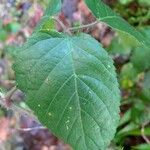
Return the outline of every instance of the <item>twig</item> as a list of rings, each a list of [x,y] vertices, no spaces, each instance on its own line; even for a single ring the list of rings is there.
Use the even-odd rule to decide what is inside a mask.
[[[26,115],[30,117],[34,120],[38,122],[39,122],[36,116],[34,116],[33,112],[31,110],[22,108],[18,106],[13,103],[12,103],[9,105],[7,104],[9,100],[10,102],[11,98],[11,97],[17,89],[16,87],[12,88],[5,96],[3,94],[0,98],[0,106],[1,106],[6,109],[9,110],[13,110],[11,111],[16,112],[20,115]]]
[[[38,127],[25,128],[19,128],[18,130],[20,131],[27,132],[35,130],[44,130],[48,128],[42,126],[38,126]]]
[[[26,115],[30,117],[37,122],[39,122],[38,118],[36,117],[30,109],[25,109],[18,106],[13,103],[11,103],[8,107],[7,102],[8,101],[10,101],[12,96],[17,89],[15,86],[14,88],[13,88],[5,95],[1,95],[0,100],[0,105],[4,108],[8,110],[12,110],[13,111],[15,116],[16,116],[17,122],[17,124],[16,129],[22,131],[29,131],[39,129],[46,129],[46,128],[42,126],[31,128],[19,128],[18,123],[19,125],[19,117],[22,115]]]
[[[67,32],[70,36],[71,34],[70,30],[67,30],[66,26],[58,19],[60,18],[54,17],[52,18],[59,23],[65,32]]]
[[[12,81],[8,80],[0,80],[0,86],[1,86],[7,89],[10,89],[11,86],[11,88],[15,86],[15,81],[11,80]]]
[[[35,116],[31,110],[22,108],[14,104],[13,103],[10,109],[15,112],[18,112],[20,116],[21,115],[26,115],[31,118],[37,122],[39,122],[38,118]]]
[[[17,89],[16,86],[14,87],[8,92],[4,95],[5,94],[1,94],[0,101],[0,105],[4,108],[8,110],[9,108],[10,110],[11,102],[11,98],[14,93]]]
[[[14,87],[7,93],[6,92],[5,98],[6,100],[10,99],[17,89],[16,86]]]
[[[145,127],[148,123],[149,125],[149,122],[144,122],[146,123],[142,124],[141,131],[142,138],[146,141],[147,144],[150,144],[150,140],[146,137],[145,132]]]
[[[89,24],[79,26],[75,27],[68,28],[66,31],[66,32],[74,30],[79,30],[80,29],[92,27],[96,25],[96,24],[100,22],[98,21],[94,21],[96,22],[93,22]]]
[[[18,106],[13,103],[12,102],[11,106],[7,107],[5,103],[6,103],[5,100],[5,98],[0,98],[0,106],[1,106],[6,109],[9,110],[13,110],[11,111],[19,113],[19,115],[26,115],[30,117],[34,120],[38,122],[39,122],[38,118],[35,116],[31,110],[22,108]]]

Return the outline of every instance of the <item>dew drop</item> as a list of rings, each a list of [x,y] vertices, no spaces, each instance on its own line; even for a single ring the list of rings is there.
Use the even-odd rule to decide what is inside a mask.
[[[49,84],[49,79],[46,79],[45,82],[47,84]]]
[[[109,66],[108,64],[108,68],[111,68],[110,64]]]
[[[39,105],[38,103],[38,107],[41,107],[40,103]]]
[[[68,119],[66,122],[66,124],[70,122]]]
[[[66,128],[68,131],[69,128],[66,124]]]
[[[48,115],[51,116],[53,115],[49,112]]]

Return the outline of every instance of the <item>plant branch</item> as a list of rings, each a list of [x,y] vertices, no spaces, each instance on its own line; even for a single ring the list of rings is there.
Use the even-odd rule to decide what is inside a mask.
[[[59,23],[63,29],[63,31],[67,32],[70,36],[71,34],[70,30],[67,30],[66,26],[60,21],[58,17],[53,17],[53,19]]]
[[[11,99],[12,95],[16,92],[17,89],[16,86],[14,87],[7,93],[6,92],[5,98],[6,100]]]
[[[16,128],[17,130],[22,131],[27,131],[42,129],[46,129],[46,128],[42,126],[31,128],[20,128],[19,125],[19,119],[21,115],[26,115],[37,122],[39,122],[38,118],[36,117],[30,109],[25,109],[18,106],[13,103],[10,103],[10,105],[6,104],[9,103],[6,101],[11,101],[11,98],[14,93],[17,89],[15,86],[14,88],[12,88],[8,93],[7,92],[5,96],[3,95],[1,96],[0,101],[0,105],[4,108],[8,110],[12,110],[13,111],[17,121]]]
[[[31,118],[37,122],[39,122],[38,118],[35,116],[31,110],[22,108],[14,104],[13,103],[10,109],[11,110],[15,112],[18,112],[19,115],[26,115]]]
[[[96,20],[96,21],[89,24],[79,26],[75,27],[68,28],[66,31],[66,32],[74,30],[79,30],[80,29],[92,27],[96,25],[96,24],[100,22]]]
[[[34,130],[44,130],[48,128],[42,126],[38,126],[38,127],[25,128],[18,128],[19,131],[28,132]]]
[[[2,95],[0,98],[0,105],[4,108],[8,110],[13,110],[11,111],[16,112],[20,115],[26,115],[30,117],[34,120],[38,122],[39,122],[36,116],[34,116],[33,112],[31,110],[22,108],[18,106],[13,103],[11,101],[11,98],[14,93],[17,89],[15,86],[14,88],[13,88],[7,93],[5,94],[7,95]],[[10,101],[11,103],[9,104]]]

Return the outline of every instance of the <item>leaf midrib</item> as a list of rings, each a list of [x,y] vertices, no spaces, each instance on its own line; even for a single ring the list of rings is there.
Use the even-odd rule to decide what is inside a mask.
[[[77,80],[77,76],[75,68],[74,60],[73,55],[73,50],[72,52],[73,48],[74,50],[73,43],[70,39],[69,41],[69,38],[66,39],[68,40],[67,44],[68,50],[70,47],[71,53],[72,60],[71,58],[72,62],[72,68],[74,73],[74,77],[75,89],[77,100],[77,104],[79,109],[78,113],[79,113],[80,120],[79,118],[80,122],[83,135],[83,139],[86,150],[87,148],[85,137],[85,133],[82,121],[81,108],[79,97],[78,90]]]

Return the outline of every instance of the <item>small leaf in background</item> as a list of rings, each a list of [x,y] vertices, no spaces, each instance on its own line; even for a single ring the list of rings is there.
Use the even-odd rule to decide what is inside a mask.
[[[0,41],[5,41],[6,40],[8,35],[7,34],[7,33],[4,29],[0,28]]]
[[[5,26],[5,29],[9,31],[10,32],[14,33],[18,32],[21,28],[21,25],[19,23],[15,22],[12,22],[8,24]]]
[[[48,29],[48,26],[50,30],[52,28],[53,29],[54,20],[53,21],[52,17],[61,11],[61,0],[49,0],[49,3],[47,8],[43,16],[37,26],[34,31],[36,32],[37,31],[44,28],[45,30],[45,28]]]
[[[148,0],[138,0],[139,3],[146,6],[150,6],[150,1]]]
[[[126,123],[130,121],[131,117],[131,110],[129,109],[128,111],[124,113],[123,117],[120,119],[119,126],[121,126]]]
[[[138,72],[142,72],[146,70],[150,69],[150,48],[149,48],[140,47],[136,48],[133,52],[131,59],[131,61],[136,69],[137,69]],[[141,28],[141,33],[142,33],[144,37],[150,41],[150,28],[143,28],[142,30]]]
[[[143,84],[143,88],[141,94],[142,99],[148,102],[150,102],[150,70],[146,72],[145,73]]]
[[[119,92],[117,80],[113,63],[111,59],[106,52],[97,41],[88,35],[82,33],[80,36],[70,37],[66,36],[56,37],[49,33],[39,32],[32,36],[24,46],[17,53],[14,68],[16,75],[16,81],[19,88],[26,93],[27,103],[41,122],[44,125],[50,129],[54,134],[68,143],[76,150],[85,150],[90,149],[99,150],[103,150],[107,147],[114,136],[119,120]]]
[[[148,107],[147,109],[146,107],[142,101],[138,101],[138,99],[132,108],[131,115],[131,117],[133,122],[137,124],[141,124],[140,125],[144,122],[150,120],[150,114],[149,116],[150,112]]]
[[[150,150],[150,144],[140,144],[142,145],[135,146],[134,145],[133,150]]]
[[[108,48],[108,52],[112,55],[127,55],[131,52],[131,48],[126,46],[124,48],[124,44],[121,42],[123,42],[119,37],[115,37],[112,41],[109,47]]]
[[[134,0],[119,0],[120,3],[124,5],[126,5],[133,1]]]
[[[56,27],[56,23],[54,22],[56,22],[53,18],[49,18],[48,21],[47,21],[44,23],[43,24],[42,29],[47,30],[54,30]]]
[[[139,129],[137,129],[130,131],[128,135],[139,136],[141,136],[141,128]],[[150,136],[150,128],[149,127],[145,127],[144,130],[145,137],[146,136]]]
[[[109,47],[108,48],[110,54],[115,55],[129,55],[131,53],[132,49],[138,46],[138,43],[130,37],[125,34],[121,33],[123,32],[118,32],[117,34],[113,39]]]
[[[120,76],[120,80],[121,84],[120,82],[122,88],[127,89],[133,87],[136,81],[138,73],[137,75],[137,72],[132,63],[128,63],[124,65],[121,70]]]
[[[138,72],[142,72],[148,69],[150,69],[150,49],[148,48],[139,47],[137,48],[133,51],[133,53],[131,59],[131,61]]]
[[[130,132],[136,129],[138,129],[138,125],[132,122],[129,123],[119,130],[116,135],[114,140],[118,143],[122,143],[121,142],[127,135],[129,135]]]

